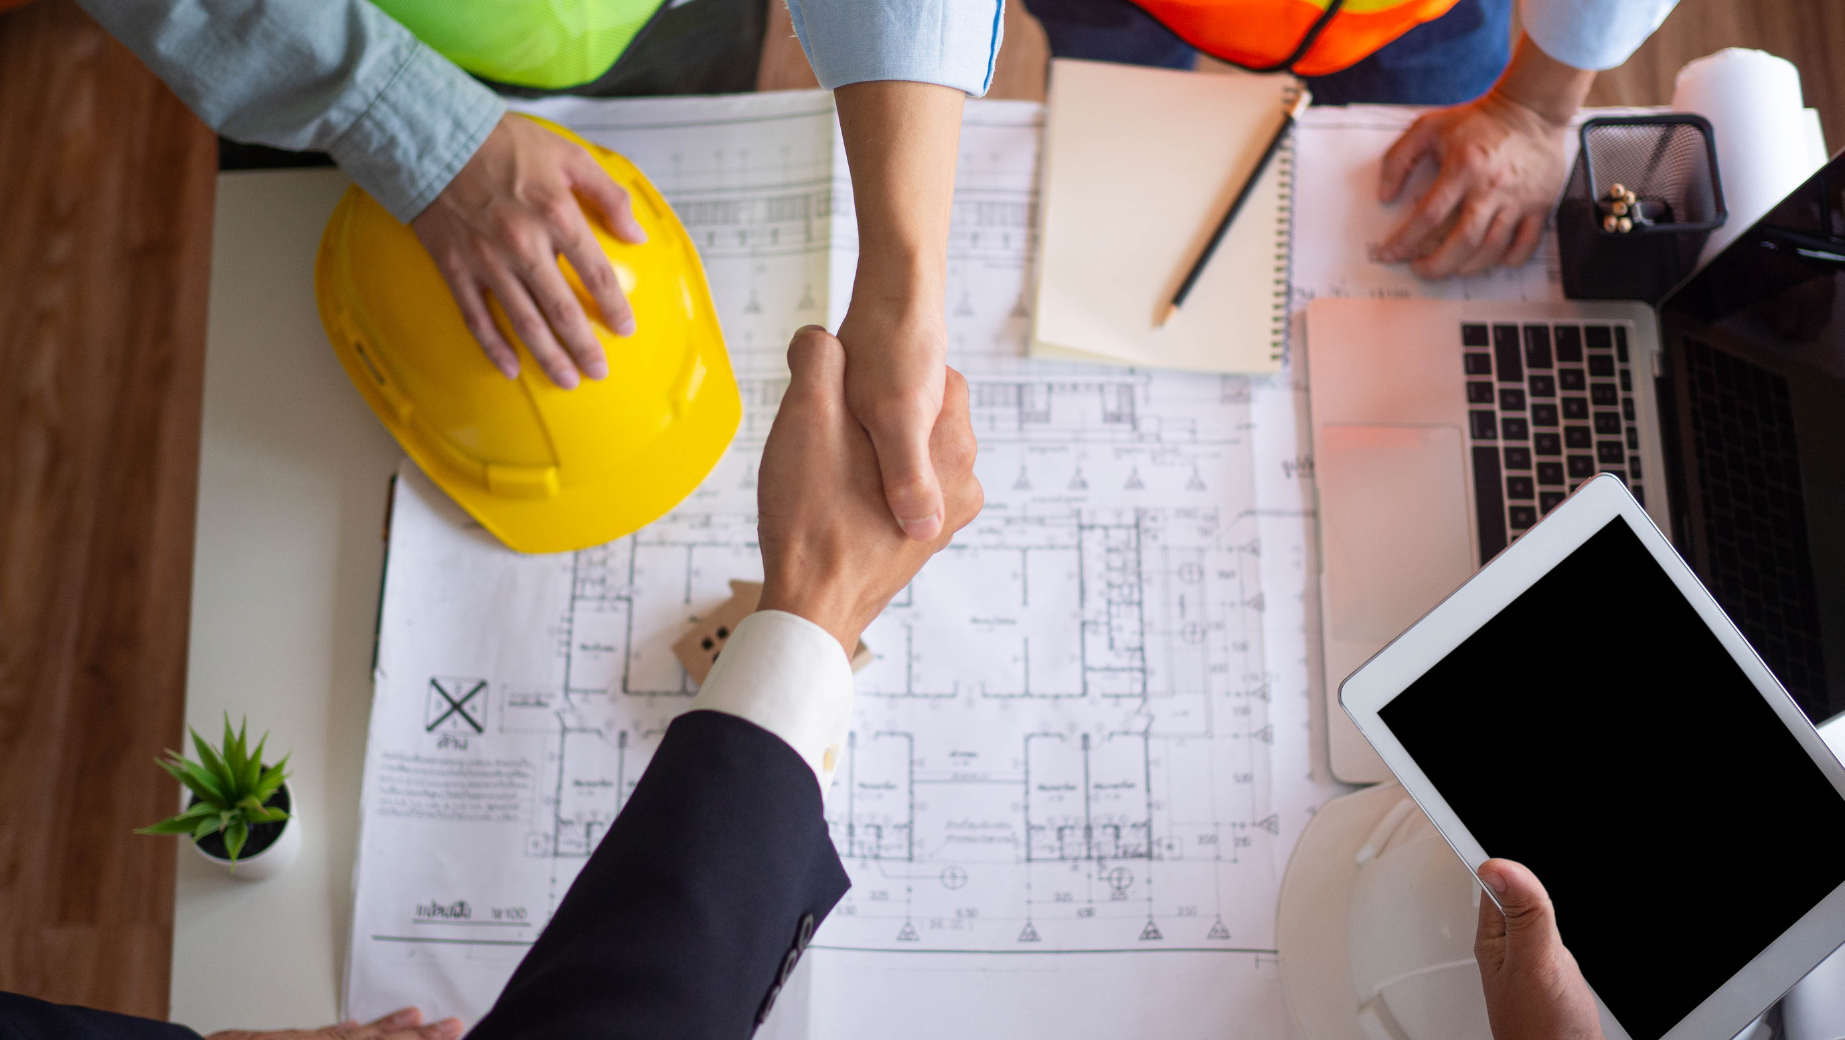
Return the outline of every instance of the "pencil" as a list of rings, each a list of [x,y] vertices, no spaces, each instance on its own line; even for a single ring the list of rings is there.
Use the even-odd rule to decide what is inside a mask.
[[[1180,308],[1203,272],[1247,199],[1298,118],[1311,101],[1311,93],[1303,87],[1298,89],[1298,97],[1285,113],[1282,122],[1260,158],[1221,219],[1208,242],[1162,313],[1157,324],[1163,327]]]

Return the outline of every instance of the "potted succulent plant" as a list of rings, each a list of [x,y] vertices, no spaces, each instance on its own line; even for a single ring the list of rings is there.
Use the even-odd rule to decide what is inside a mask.
[[[194,731],[190,731],[200,761],[195,762],[170,749],[157,763],[182,783],[188,795],[185,810],[136,833],[186,835],[204,858],[226,867],[233,875],[252,880],[269,876],[291,862],[300,851],[300,827],[287,781],[286,756],[272,766],[263,763],[266,733],[252,753],[248,748],[245,732],[248,721],[234,731],[226,713],[223,743],[215,749]]]

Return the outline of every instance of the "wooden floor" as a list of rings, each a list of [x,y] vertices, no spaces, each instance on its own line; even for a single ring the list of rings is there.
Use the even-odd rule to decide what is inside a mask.
[[[181,737],[215,139],[143,66],[66,0],[44,0],[0,17],[0,477],[0,988],[164,1018],[171,942],[173,842],[130,832],[173,811],[178,793],[152,760]]]
[[[214,139],[131,55],[107,38],[68,0],[42,0],[0,17],[0,988],[163,1018],[166,1006],[173,884],[172,840],[137,837],[130,830],[172,810],[177,793],[151,761],[181,735],[210,220],[214,183]],[[1629,64],[1601,77],[1594,103],[1661,104],[1669,99],[1673,74],[1686,60],[1728,46],[1760,47],[1796,60],[1833,145],[1845,144],[1845,6],[1834,0],[1687,0]],[[1043,38],[1016,0],[1007,9],[1007,45],[995,78],[994,96],[1042,96]],[[764,60],[764,85],[799,85],[805,70]]]

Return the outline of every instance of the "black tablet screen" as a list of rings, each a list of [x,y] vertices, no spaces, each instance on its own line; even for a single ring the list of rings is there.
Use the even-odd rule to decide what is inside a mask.
[[[1622,518],[1617,517],[1378,713],[1489,855],[1519,860],[1533,870],[1552,895],[1562,936],[1588,980],[1634,1040],[1657,1040],[1845,879],[1845,803]]]

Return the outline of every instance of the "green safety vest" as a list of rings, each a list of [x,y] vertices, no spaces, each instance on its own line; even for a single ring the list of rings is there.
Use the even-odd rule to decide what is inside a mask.
[[[505,84],[542,89],[562,89],[592,82],[610,69],[666,0],[373,0],[383,10],[428,45],[468,72]]]

